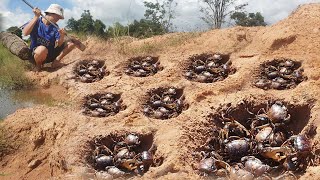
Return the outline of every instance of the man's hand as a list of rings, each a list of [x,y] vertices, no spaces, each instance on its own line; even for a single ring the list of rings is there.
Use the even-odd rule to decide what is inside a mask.
[[[64,28],[59,29],[58,31],[60,35],[60,39],[57,40],[55,44],[55,48],[62,45],[64,41],[64,37],[66,33]]]
[[[40,17],[41,13],[41,10],[39,8],[35,7],[33,10],[33,12],[36,17]]]
[[[62,28],[58,30],[60,34],[60,36],[64,36],[66,33],[65,29],[63,28]]]

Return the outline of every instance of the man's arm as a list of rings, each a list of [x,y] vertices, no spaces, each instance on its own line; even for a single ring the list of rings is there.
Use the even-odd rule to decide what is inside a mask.
[[[34,26],[37,22],[41,14],[41,13],[40,9],[36,8],[34,8],[33,11],[35,15],[33,19],[25,26],[22,32],[24,36],[30,35],[30,34],[32,31]]]

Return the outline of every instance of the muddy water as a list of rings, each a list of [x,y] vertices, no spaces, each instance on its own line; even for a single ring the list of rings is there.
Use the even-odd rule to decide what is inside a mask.
[[[57,93],[62,94],[67,94],[65,93],[60,93],[58,92],[65,91],[65,89],[61,87],[52,87],[54,88],[46,89],[37,89],[29,90],[17,91],[2,89],[0,89],[0,120],[2,120],[9,115],[13,113],[18,109],[35,106],[35,105],[44,104],[49,106],[53,106],[59,102],[65,101],[65,97],[57,96],[56,97]]]

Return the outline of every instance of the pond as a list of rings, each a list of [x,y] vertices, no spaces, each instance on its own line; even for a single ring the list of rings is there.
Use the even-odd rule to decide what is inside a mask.
[[[57,93],[51,93],[52,90],[46,89],[19,90],[19,91],[4,89],[0,89],[0,120],[4,119],[9,115],[13,113],[18,109],[35,106],[35,105],[44,104],[50,106],[54,106],[57,102],[62,101],[61,97],[60,96],[58,100],[55,95]],[[59,88],[53,88],[59,92],[63,91],[66,91],[65,89]],[[62,93],[59,94],[67,94],[64,92]]]

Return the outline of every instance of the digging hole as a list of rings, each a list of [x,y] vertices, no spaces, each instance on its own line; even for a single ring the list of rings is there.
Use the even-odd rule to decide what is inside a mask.
[[[98,171],[102,171],[114,177],[122,177],[136,175],[142,175],[148,171],[150,167],[155,167],[160,166],[163,162],[163,157],[158,155],[156,152],[158,147],[153,142],[153,134],[141,134],[129,132],[125,132],[123,133],[115,133],[105,136],[99,136],[88,142],[89,150],[86,156],[86,160],[94,169]]]
[[[182,111],[187,109],[189,107],[188,106],[184,101],[185,98],[183,94],[183,89],[179,89],[174,87],[161,87],[157,89],[153,89],[149,91],[146,98],[146,102],[143,105],[143,112],[146,116],[157,119],[167,119],[177,117]]]
[[[263,176],[276,177],[281,176],[285,172],[291,176],[299,176],[304,173],[309,165],[319,165],[319,155],[315,144],[313,144],[312,139],[316,133],[316,128],[313,124],[309,123],[311,110],[309,104],[299,105],[291,104],[281,101],[272,101],[261,103],[244,101],[233,108],[230,103],[218,109],[218,113],[209,115],[209,119],[212,123],[212,133],[205,144],[197,149],[194,154],[194,158],[198,165],[194,168],[202,175],[222,176],[230,178],[236,175],[241,176],[236,173],[246,173],[248,177],[259,177]],[[231,171],[228,171],[229,167],[231,167]]]
[[[290,60],[292,59],[274,59],[274,60],[266,62],[266,63],[260,65],[260,77],[255,81],[254,85],[259,88],[266,89],[264,90],[271,89],[275,89],[280,90],[287,89],[291,89],[295,87],[300,83],[305,80],[307,80],[307,77],[303,76],[304,69],[302,68],[301,67],[301,62]]]
[[[75,75],[75,79],[81,82],[86,83],[90,83],[95,82],[100,80],[105,76],[109,74],[109,73],[110,72],[106,71],[106,68],[104,64],[104,61],[96,60],[85,60],[81,61],[74,66],[73,71]]]
[[[184,75],[186,79],[203,83],[210,83],[218,81],[221,81],[228,77],[229,74],[233,74],[236,72],[235,68],[231,67],[230,55],[226,55],[217,53],[213,54],[208,54],[204,53],[199,55],[198,54],[194,55],[189,58],[188,59],[188,63],[187,67],[184,71]]]
[[[129,62],[126,68],[125,69],[125,73],[130,76],[140,77],[144,77],[151,76],[155,74],[159,71],[163,70],[163,67],[160,66],[160,62],[158,61],[159,57],[145,56],[144,57],[138,56],[140,57],[135,57],[128,60]]]
[[[89,95],[84,98],[83,107],[83,113],[86,115],[94,117],[102,117],[111,116],[116,114],[120,111],[125,109],[127,107],[126,106],[122,104],[121,94],[115,94],[107,92],[108,93],[99,93],[91,95]]]

